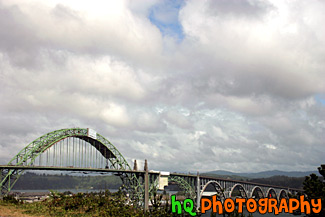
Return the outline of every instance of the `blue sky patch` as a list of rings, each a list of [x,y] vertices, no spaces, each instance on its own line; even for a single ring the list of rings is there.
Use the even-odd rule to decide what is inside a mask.
[[[315,97],[315,100],[320,103],[324,105],[325,105],[325,95],[319,94],[318,93]]]
[[[161,32],[163,36],[169,36],[175,38],[176,38],[180,41],[183,40],[184,36],[181,24],[179,23],[178,14],[179,16],[179,11],[181,8],[184,2],[183,0],[166,0],[162,1],[150,8],[149,19],[154,25],[158,27]]]

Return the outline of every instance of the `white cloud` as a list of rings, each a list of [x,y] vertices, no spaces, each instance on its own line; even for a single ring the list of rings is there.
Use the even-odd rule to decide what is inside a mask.
[[[242,172],[268,169],[301,170],[312,170],[322,163],[324,154],[325,106],[317,97],[325,94],[324,53],[325,33],[322,27],[325,3],[318,1],[228,1],[187,1],[179,8],[165,6],[155,14],[157,20],[170,24],[177,22],[182,28],[182,38],[177,38],[178,33],[166,35],[149,20],[150,10],[161,6],[159,1],[141,1],[136,4],[132,1],[27,1],[0,1],[0,134],[3,139],[0,148],[0,163],[6,163],[20,149],[39,136],[55,129],[77,126],[92,128],[111,140],[127,159],[149,160],[150,169],[174,171],[204,171],[222,169]]]

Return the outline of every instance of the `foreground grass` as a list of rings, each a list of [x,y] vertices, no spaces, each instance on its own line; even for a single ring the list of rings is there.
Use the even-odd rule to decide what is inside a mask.
[[[71,196],[58,193],[52,192],[50,198],[40,202],[28,203],[23,203],[11,197],[7,197],[2,201],[0,202],[0,206],[7,208],[5,209],[14,210],[19,214],[15,215],[6,214],[12,216],[83,216],[136,216],[176,216],[169,212],[165,207],[157,207],[150,212],[145,213],[142,209],[136,208],[130,204],[129,204],[127,199],[122,192],[112,193],[107,191],[100,193],[88,193],[86,194],[82,193],[74,194]]]
[[[0,203],[0,216],[20,217],[31,217],[36,215],[34,215],[24,214],[25,210],[19,207],[18,208],[15,204],[7,203],[3,203],[1,200]]]

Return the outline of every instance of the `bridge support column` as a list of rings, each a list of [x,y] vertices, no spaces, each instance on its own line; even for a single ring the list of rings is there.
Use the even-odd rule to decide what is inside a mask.
[[[5,176],[3,175],[3,171],[4,170],[0,169],[0,199],[2,199],[3,193],[3,188],[2,181]]]
[[[147,160],[145,160],[145,165],[144,169],[145,171],[144,184],[145,190],[144,194],[145,192],[144,198],[145,202],[144,200],[144,207],[145,211],[149,210],[149,180],[148,167]]]
[[[197,187],[196,194],[197,194],[196,196],[197,202],[196,200],[197,204],[197,211],[199,211],[200,205],[200,193],[201,189],[200,182],[199,172],[197,172],[197,180],[196,185],[197,183],[196,189]]]
[[[136,158],[134,161],[134,165],[133,170],[136,171],[138,170]]]

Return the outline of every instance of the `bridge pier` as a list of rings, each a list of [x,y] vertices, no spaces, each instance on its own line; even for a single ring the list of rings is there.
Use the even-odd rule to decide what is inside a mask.
[[[144,169],[145,170],[144,183],[145,187],[144,185],[145,192],[144,190],[144,207],[145,211],[148,211],[149,209],[149,180],[148,167],[147,160],[145,160],[145,164]]]
[[[200,193],[201,189],[200,180],[199,172],[197,172],[196,187],[196,197],[197,211],[199,211],[200,205]]]

